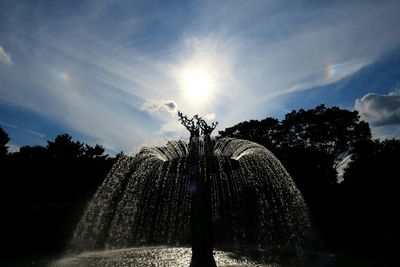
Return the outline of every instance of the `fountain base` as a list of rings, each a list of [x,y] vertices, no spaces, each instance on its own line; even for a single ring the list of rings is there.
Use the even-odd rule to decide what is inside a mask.
[[[251,260],[244,256],[238,257],[229,252],[217,249],[215,251],[215,262],[213,257],[210,259],[194,259],[191,255],[191,249],[188,247],[140,247],[114,250],[96,251],[70,255],[53,262],[48,266],[55,267],[88,267],[102,266],[106,267],[121,266],[133,267],[138,266],[183,267],[191,266],[196,267],[210,267],[217,266],[224,267],[241,266],[246,267],[271,266],[269,265],[264,265],[260,262]]]
[[[207,259],[195,260],[192,258],[190,265],[190,267],[215,267],[217,266],[215,261],[213,257],[208,257]]]

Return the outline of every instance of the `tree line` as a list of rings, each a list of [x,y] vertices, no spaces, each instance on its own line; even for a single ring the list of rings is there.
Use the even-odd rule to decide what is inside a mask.
[[[281,121],[268,117],[264,119],[245,121],[219,132],[219,136],[246,139],[263,145],[274,153],[285,167],[300,190],[309,207],[315,232],[325,247],[372,255],[377,257],[389,259],[398,243],[400,219],[397,213],[400,209],[399,185],[400,139],[372,139],[369,124],[361,120],[357,111],[351,111],[335,107],[327,108],[323,104],[312,109],[306,110],[301,109],[287,113]]]
[[[62,252],[70,237],[88,201],[94,194],[115,161],[117,157],[112,157],[105,153],[105,149],[99,145],[93,146],[73,140],[71,136],[67,134],[58,135],[54,140],[48,141],[46,146],[22,146],[18,152],[9,153],[7,144],[10,139],[5,131],[0,128],[0,164],[1,168],[0,205],[0,212],[1,216],[0,225],[1,236],[3,243],[7,244],[6,249],[2,251],[7,256],[17,256],[27,254],[55,253]]]

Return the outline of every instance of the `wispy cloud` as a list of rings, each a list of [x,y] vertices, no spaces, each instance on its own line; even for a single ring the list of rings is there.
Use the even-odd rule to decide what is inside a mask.
[[[35,18],[37,23],[44,24],[40,28],[29,33],[23,31],[12,37],[19,39],[20,43],[25,43],[23,39],[27,35],[36,42],[36,46],[27,45],[19,52],[24,56],[25,64],[17,66],[15,70],[6,70],[0,74],[3,85],[11,89],[0,91],[0,98],[4,101],[29,109],[44,116],[49,117],[89,137],[96,142],[103,144],[109,149],[116,151],[123,150],[131,150],[144,140],[158,135],[151,121],[143,117],[139,107],[148,99],[154,97],[164,97],[158,88],[165,88],[166,82],[161,78],[166,75],[159,63],[134,48],[128,49],[119,41],[109,42],[102,38],[106,34],[116,33],[113,28],[110,32],[102,28],[103,24],[95,22],[108,7],[99,5],[89,17],[85,16],[77,16],[80,12],[85,14],[85,9],[78,11],[76,15],[60,23],[56,18]],[[17,29],[23,28],[24,21],[19,21]],[[131,30],[125,29],[124,33],[137,34]],[[65,29],[61,34],[58,30],[59,26]],[[129,28],[137,27],[130,23]],[[136,23],[141,24],[146,18]],[[15,12],[14,16],[22,15]],[[22,13],[20,5],[18,11]]]
[[[0,46],[0,61],[6,64],[12,64],[12,61],[10,53],[6,52],[2,46]]]
[[[200,47],[199,51],[216,51],[211,58],[215,61],[224,64],[224,72],[228,78],[221,81],[216,102],[212,105],[221,123],[221,128],[246,119],[270,116],[286,110],[290,94],[335,82],[348,76],[374,61],[400,41],[400,31],[397,27],[399,4],[394,1],[377,2],[369,1],[345,4],[339,2],[318,6],[310,4],[291,4],[280,1],[250,2],[239,2],[217,5],[212,4],[201,6],[199,18],[194,23],[201,29],[201,33],[191,45],[195,47]]]
[[[155,3],[107,2],[89,1],[72,8],[61,1],[51,6],[28,3],[11,3],[0,15],[7,24],[0,25],[0,39],[7,40],[3,48],[15,43],[13,68],[2,68],[0,72],[1,88],[0,99],[7,102],[30,110],[59,122],[116,151],[123,150],[128,151],[146,140],[170,133],[185,135],[173,114],[178,108],[191,115],[197,113],[220,121],[220,129],[243,120],[264,117],[287,109],[286,94],[337,81],[373,61],[395,44],[400,43],[399,6],[398,1],[357,1],[353,3],[334,2],[324,5],[301,4],[281,1],[194,1],[184,5],[175,3],[165,6]],[[195,103],[188,100],[180,85],[182,69],[202,65],[213,78],[214,86],[206,100]],[[30,12],[34,4],[36,13]],[[1,48],[5,55],[10,55]],[[48,10],[58,10],[53,13]]]
[[[0,121],[0,126],[6,126],[10,128],[15,129],[15,130],[30,134],[40,138],[41,139],[45,139],[46,137],[47,136],[43,133],[39,132],[29,129],[22,128],[16,125],[7,123],[5,122]]]

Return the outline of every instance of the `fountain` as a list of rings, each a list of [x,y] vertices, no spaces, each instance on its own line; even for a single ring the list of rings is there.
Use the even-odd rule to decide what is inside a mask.
[[[288,248],[300,248],[308,236],[310,227],[307,208],[301,195],[282,165],[266,148],[250,141],[226,138],[216,140],[210,137],[217,123],[208,124],[199,115],[189,118],[179,112],[179,120],[190,133],[189,143],[182,141],[170,141],[164,146],[146,147],[134,156],[124,156],[119,159],[93,197],[75,231],[69,249],[72,252],[160,245],[177,246],[191,244],[192,252],[190,266],[216,266],[213,254],[213,244],[237,247],[254,246],[270,251],[275,251]]]

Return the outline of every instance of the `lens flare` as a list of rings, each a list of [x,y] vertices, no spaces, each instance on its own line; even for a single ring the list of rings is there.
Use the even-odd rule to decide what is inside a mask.
[[[65,81],[69,81],[70,80],[70,76],[68,72],[64,71],[61,75],[61,78]]]
[[[326,66],[325,71],[325,79],[327,80],[331,80],[333,78],[334,74],[334,67],[330,64]]]

